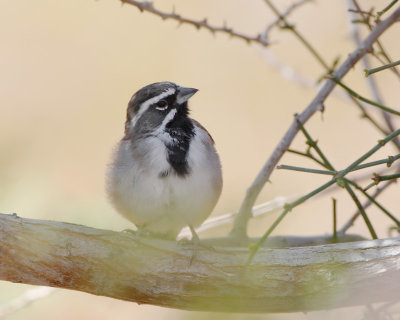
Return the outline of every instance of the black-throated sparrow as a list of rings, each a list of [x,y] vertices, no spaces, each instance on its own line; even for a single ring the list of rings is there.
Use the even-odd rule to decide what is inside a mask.
[[[159,82],[146,86],[135,93],[128,104],[125,135],[116,148],[107,175],[107,192],[116,210],[135,224],[138,228],[163,237],[174,238],[184,226],[189,226],[196,239],[193,227],[200,225],[209,215],[215,206],[222,190],[222,177],[220,161],[214,146],[214,142],[210,135],[202,125],[188,116],[188,99],[196,93],[197,89],[182,87],[170,82]]]

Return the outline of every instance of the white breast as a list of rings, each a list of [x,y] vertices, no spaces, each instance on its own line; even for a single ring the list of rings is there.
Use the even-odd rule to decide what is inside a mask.
[[[198,226],[209,216],[219,197],[222,187],[222,175],[219,159],[208,133],[201,128],[196,126],[195,133],[189,148],[187,158],[190,173],[182,178],[176,175],[167,160],[167,150],[162,140],[166,139],[165,135],[158,137],[150,137],[142,141],[140,147],[133,147],[129,140],[122,140],[116,148],[114,159],[109,169],[107,181],[107,192],[112,202],[118,211],[137,226],[143,226],[150,231],[157,233],[169,234],[175,237],[182,228],[187,225]],[[169,175],[165,177],[160,177],[160,173],[169,171]]]

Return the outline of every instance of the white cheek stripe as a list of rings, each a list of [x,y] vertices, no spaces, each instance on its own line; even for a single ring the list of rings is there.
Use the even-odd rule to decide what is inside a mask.
[[[156,135],[156,136],[161,134],[164,133],[165,128],[168,123],[174,118],[177,112],[177,110],[175,109],[171,109],[164,119],[159,127],[155,130],[154,135]]]
[[[168,89],[157,96],[151,98],[143,102],[135,116],[131,119],[131,127],[132,129],[135,125],[137,121],[143,114],[143,113],[147,111],[150,106],[158,102],[162,99],[171,95],[175,94],[176,89],[172,88]]]

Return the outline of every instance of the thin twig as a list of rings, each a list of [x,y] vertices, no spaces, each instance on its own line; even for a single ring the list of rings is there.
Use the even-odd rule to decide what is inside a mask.
[[[348,9],[348,12],[355,13],[363,13],[361,14],[367,15],[371,17],[375,16],[374,15],[372,12],[368,11],[364,11],[356,9]],[[355,17],[351,19],[352,22],[358,20]],[[353,0],[349,0],[351,1]]]
[[[353,3],[356,8],[359,12],[362,18],[362,23],[363,21],[371,32],[373,28],[370,21],[370,16],[365,17],[363,13],[363,11],[357,1],[358,0],[352,0]],[[387,53],[385,49],[379,40],[376,43],[379,49],[379,53],[384,57],[387,63],[391,63],[393,61],[392,60]],[[400,77],[400,72],[395,67],[390,70],[398,77],[399,79]],[[382,62],[382,61],[378,55],[374,55],[378,60]]]
[[[278,18],[283,24],[282,28],[285,29],[289,30],[296,36],[299,41],[303,43],[303,44],[317,60],[323,67],[327,72],[331,72],[331,69],[322,57],[310,43],[298,32],[294,26],[287,21],[285,16],[280,13],[278,9],[274,6],[270,0],[264,0],[264,1],[270,8],[275,14]]]
[[[381,104],[385,104],[377,84],[374,78],[372,77],[366,79],[366,82],[373,96],[375,101]],[[361,44],[361,39],[358,25],[354,23],[350,23],[350,33],[353,40],[357,46]],[[347,0],[347,5],[349,9],[349,20],[352,21],[358,16],[350,11],[353,6],[359,10],[363,18],[365,14],[362,12],[360,7],[356,0]],[[383,111],[382,112],[383,117],[388,129],[392,132],[395,128],[392,121],[391,115]],[[364,69],[370,69],[370,60],[367,54],[362,57],[362,62]],[[387,136],[387,130],[382,131],[380,127],[371,117],[367,117],[371,122],[374,125],[382,132]],[[400,140],[397,138],[392,141],[400,151]],[[378,40],[377,44],[380,48],[386,57],[390,60],[383,47]],[[397,75],[398,75],[396,68],[392,71]],[[368,27],[371,31],[371,26],[368,22]],[[380,57],[376,56],[380,62]],[[366,17],[365,20],[369,21]],[[366,114],[365,110],[363,114]]]
[[[363,70],[365,71],[365,76],[368,77],[372,74],[379,72],[386,69],[391,68],[395,66],[400,65],[400,60],[394,62],[375,68],[367,70],[369,69],[367,69]]]
[[[389,134],[388,130],[383,128],[378,122],[378,121],[373,118],[367,111],[365,107],[362,102],[361,102],[354,97],[350,95],[349,96],[355,104],[361,111],[361,117],[366,119],[380,132],[385,136]],[[391,121],[390,119],[391,119],[389,114],[383,111],[382,112],[384,116],[384,117]],[[396,146],[397,147],[398,147],[396,142],[394,141],[393,141]],[[388,124],[388,121],[385,122]],[[380,101],[382,100],[378,100],[376,101]],[[394,130],[389,130],[391,131],[395,130],[393,129]]]
[[[327,158],[323,153],[321,149],[318,147],[317,142],[313,140],[300,121],[298,121],[298,125],[300,129],[306,138],[307,139],[307,143],[315,150],[320,157],[323,162],[328,169],[332,171],[335,171],[334,167],[332,165]]]
[[[303,156],[310,159],[314,161],[320,165],[324,167],[325,167],[325,164],[321,161],[314,157],[311,153],[307,151],[308,152],[303,152],[291,149],[286,150],[288,151],[286,152],[291,153],[298,155]]]
[[[352,199],[355,203],[365,222],[370,233],[373,239],[378,239],[378,237],[366,213],[361,203],[357,197],[347,181],[346,181],[344,185],[345,188],[349,194]]]
[[[314,1],[312,0],[298,0],[298,1],[291,4],[286,10],[282,12],[280,17],[279,17],[271,23],[267,25],[267,26],[261,36],[263,40],[267,41],[270,32],[276,25],[277,27],[282,20],[282,18],[288,17],[295,9],[308,2]]]
[[[396,173],[394,174],[381,176],[375,173],[373,176],[372,180],[374,181],[366,187],[365,186],[364,191],[366,191],[372,187],[378,185],[380,181],[397,180],[399,177],[400,179],[400,173]]]
[[[268,159],[247,191],[234,224],[231,234],[240,237],[247,237],[247,227],[248,221],[251,215],[251,210],[260,192],[265,184],[269,179],[272,172],[281,158],[292,142],[299,129],[297,120],[304,124],[319,110],[328,96],[329,96],[335,86],[334,82],[330,80],[326,80],[320,91],[306,108],[301,112],[288,129]],[[352,52],[336,71],[332,74],[335,78],[340,79],[359,61],[361,57],[371,50],[373,44],[379,37],[383,33],[393,24],[400,19],[400,8],[398,8],[386,19],[379,23],[358,47],[354,52]]]
[[[218,33],[224,33],[228,35],[233,38],[241,39],[248,43],[257,43],[265,47],[270,44],[259,34],[255,36],[251,36],[238,32],[227,26],[225,24],[221,26],[213,26],[209,24],[206,18],[201,20],[196,20],[184,17],[178,14],[173,11],[170,13],[164,12],[155,8],[153,3],[149,1],[123,0],[119,0],[123,3],[127,3],[136,7],[142,12],[148,12],[158,16],[164,20],[169,19],[177,21],[180,24],[186,24],[194,26],[197,29],[205,29],[209,31],[213,34]]]
[[[338,234],[343,234],[354,224],[355,220],[359,217],[361,211],[357,210],[351,217],[343,226],[339,231],[338,229]],[[391,180],[386,183],[376,190],[371,196],[371,198],[375,199],[387,188],[395,181]],[[372,203],[370,199],[364,203],[363,206],[364,210],[369,207]]]
[[[337,200],[334,198],[332,198],[333,212],[333,238],[334,242],[337,242]]]
[[[352,185],[358,190],[372,203],[376,206],[386,215],[398,226],[400,226],[400,221],[392,214],[378,202],[375,198],[371,196],[362,188],[356,183],[353,181],[348,180],[346,179],[347,182]]]
[[[341,174],[341,171],[329,170],[322,170],[310,168],[286,165],[282,164],[277,166],[277,169],[282,169],[295,171],[302,172],[312,173],[326,175],[332,175],[332,176]],[[352,172],[370,167],[383,164],[387,164],[389,168],[396,160],[400,159],[400,154],[399,154],[395,156],[389,156],[388,158],[371,162],[359,165],[353,168],[351,171]],[[385,176],[381,176],[379,177],[383,177]]]
[[[284,207],[284,211],[280,215],[257,242],[257,243],[250,247],[250,252],[247,264],[251,263],[256,253],[262,246],[264,242],[287,214],[290,211],[295,207],[301,204],[312,197],[328,188],[333,184],[336,183],[346,189],[360,211],[370,232],[373,239],[377,239],[377,236],[372,225],[359,200],[350,186],[349,181],[345,177],[348,173],[352,171],[361,163],[367,159],[384,146],[392,139],[400,135],[400,128],[383,139],[377,142],[379,143],[372,148],[352,163],[345,169],[338,172],[331,180],[304,196],[289,204]],[[312,139],[308,135],[307,139]]]
[[[391,3],[382,10],[378,12],[377,13],[376,18],[379,19],[380,19],[381,16],[386,12],[392,8],[392,6],[398,2],[398,0],[393,0]]]
[[[379,103],[366,98],[362,96],[347,86],[337,79],[333,77],[328,77],[331,79],[344,89],[349,93],[356,98],[369,104],[377,107],[385,111],[395,115],[400,116],[400,112],[389,107],[383,105]]]
[[[383,139],[378,141],[378,143],[372,148],[367,152],[360,157],[345,169],[340,171],[338,175],[339,178],[343,178],[348,173],[352,171],[357,167],[364,161],[367,159],[384,146],[390,141],[396,137],[400,135],[400,129],[398,129]]]
[[[386,164],[388,168],[389,167],[396,161],[400,159],[400,154],[399,154],[395,156],[389,156],[385,159],[370,162],[356,166],[352,171],[354,171],[381,164]]]
[[[282,169],[295,171],[311,173],[334,176],[337,172],[335,171],[321,170],[317,169],[307,168],[295,166],[286,165],[282,164],[284,165],[279,165],[275,168],[280,169]]]

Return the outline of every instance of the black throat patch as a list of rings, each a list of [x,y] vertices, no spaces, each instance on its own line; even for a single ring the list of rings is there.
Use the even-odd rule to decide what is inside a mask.
[[[185,114],[181,114],[178,112],[173,121],[170,122],[166,125],[165,130],[171,137],[172,141],[166,144],[168,152],[168,161],[173,169],[174,169],[177,175],[183,177],[189,173],[190,169],[188,165],[187,158],[190,145],[190,142],[194,135],[194,126],[190,119]]]

